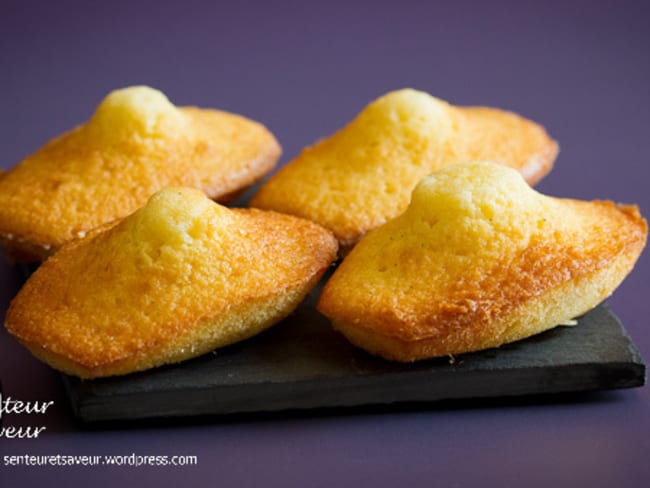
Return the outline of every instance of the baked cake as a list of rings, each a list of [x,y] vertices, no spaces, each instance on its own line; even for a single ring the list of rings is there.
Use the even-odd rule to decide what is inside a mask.
[[[145,206],[118,223],[89,232],[85,237],[65,245],[34,272],[12,302],[6,317],[6,328],[36,356],[58,370],[84,378],[119,375],[185,360],[250,337],[275,324],[294,310],[336,257],[337,242],[330,232],[309,221],[278,213],[253,209],[231,209],[213,202],[196,189],[172,188],[156,193]]]
[[[632,269],[646,242],[647,225],[636,206],[621,205],[606,201],[582,201],[544,196],[530,188],[516,170],[491,163],[469,163],[442,168],[423,179],[415,188],[409,208],[400,216],[367,235],[342,262],[324,288],[317,307],[353,344],[387,359],[406,362],[491,348],[522,339],[562,324],[569,324],[609,296]]]
[[[534,184],[550,171],[558,150],[558,145],[541,126],[516,114],[498,109],[479,107],[456,107],[420,91],[406,89],[388,93],[370,104],[348,125],[334,134],[305,149],[293,160],[284,166],[263,185],[250,202],[251,206],[279,211],[310,219],[333,231],[345,251],[369,231],[402,213],[407,207],[411,193],[418,181],[440,167],[475,160],[490,160],[519,170],[529,183]]]
[[[258,180],[275,166],[280,154],[280,147],[272,134],[263,125],[238,115],[216,110],[174,106],[162,92],[144,86],[136,86],[113,91],[104,99],[88,122],[51,141],[6,173],[0,180],[0,243],[16,261],[41,261],[66,242],[81,236],[97,226],[125,217],[143,205],[152,194],[168,186],[188,186],[200,189],[213,199],[223,202]]]

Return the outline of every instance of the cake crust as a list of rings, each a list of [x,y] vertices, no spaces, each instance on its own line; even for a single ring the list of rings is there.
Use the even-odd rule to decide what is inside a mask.
[[[486,163],[468,163],[464,168],[440,170],[424,180],[414,192],[412,204],[403,215],[370,234],[346,257],[324,288],[318,307],[351,342],[375,354],[397,361],[411,361],[496,347],[566,323],[589,310],[609,296],[632,269],[646,242],[647,225],[636,207],[601,201],[587,202],[543,196],[531,189],[511,170]]]
[[[90,232],[86,237],[68,244],[39,267],[11,303],[6,319],[6,328],[35,355],[57,369],[84,378],[125,374],[188,359],[253,336],[290,314],[320,278],[336,255],[336,241],[330,232],[308,221],[287,215],[253,209],[229,209],[211,201],[197,190],[176,187],[154,194],[147,205],[119,223]]]
[[[222,202],[260,179],[276,165],[281,149],[275,137],[261,124],[238,115],[217,110],[173,106],[162,93],[147,87],[130,87],[109,93],[89,121],[50,141],[0,178],[0,242],[15,261],[42,261],[65,243],[80,236],[98,226],[125,217],[146,203],[147,199],[157,191],[170,186],[187,186],[200,189],[212,199]]]
[[[270,178],[251,199],[250,206],[274,210],[310,219],[333,231],[339,241],[342,251],[346,252],[368,232],[402,213],[408,205],[411,192],[419,181],[433,171],[447,165],[479,160],[490,160],[518,170],[530,184],[534,184],[550,171],[558,152],[558,145],[539,124],[508,111],[483,107],[458,107],[419,91],[407,89],[388,93],[371,103],[349,124],[334,134],[305,149]]]

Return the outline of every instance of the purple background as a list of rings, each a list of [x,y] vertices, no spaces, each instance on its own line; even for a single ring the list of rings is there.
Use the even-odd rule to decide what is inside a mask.
[[[562,146],[554,171],[537,187],[547,194],[588,199],[599,198],[639,204],[644,215],[650,214],[648,155],[650,151],[650,3],[643,1],[495,1],[491,2],[349,1],[306,2],[294,1],[171,2],[1,1],[0,6],[0,167],[8,168],[52,137],[87,119],[108,90],[132,84],[148,84],[165,91],[173,102],[232,110],[264,122],[277,136],[284,148],[283,163],[305,146],[339,128],[371,100],[390,89],[413,86],[456,104],[483,104],[514,110],[543,124]],[[0,332],[0,374],[6,395],[25,400],[55,400],[47,416],[5,418],[5,424],[46,425],[48,430],[37,440],[0,440],[0,454],[198,454],[199,466],[187,468],[14,468],[0,466],[1,486],[42,486],[45,481],[64,481],[66,486],[154,483],[158,486],[196,485],[203,480],[210,486],[394,486],[403,481],[412,486],[620,486],[642,485],[650,479],[647,453],[650,449],[650,394],[649,387],[545,402],[472,403],[461,408],[445,406],[422,411],[317,413],[269,419],[213,419],[191,424],[84,431],[73,424],[57,375],[25,352],[4,331]],[[634,271],[609,301],[646,359],[650,359],[650,334],[647,323],[650,282],[650,257],[646,251]],[[0,315],[20,285],[20,273],[0,261]]]

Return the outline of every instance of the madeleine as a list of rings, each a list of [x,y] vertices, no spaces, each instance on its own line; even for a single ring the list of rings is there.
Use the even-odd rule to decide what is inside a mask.
[[[174,188],[156,193],[145,206],[115,225],[91,232],[84,238],[68,244],[42,264],[28,280],[9,306],[5,327],[36,356],[58,370],[84,378],[125,374],[191,358],[250,337],[277,323],[295,309],[336,257],[337,244],[330,232],[309,221],[277,213],[252,209],[230,209],[217,204],[196,189]]]
[[[593,308],[611,294],[632,269],[646,243],[647,225],[636,207],[601,201],[589,202],[548,197],[531,189],[516,170],[490,163],[468,163],[444,168],[423,179],[414,190],[409,207],[402,215],[369,234],[346,257],[325,286],[317,307],[355,345],[388,359],[407,362],[492,348],[525,338],[573,320]]]

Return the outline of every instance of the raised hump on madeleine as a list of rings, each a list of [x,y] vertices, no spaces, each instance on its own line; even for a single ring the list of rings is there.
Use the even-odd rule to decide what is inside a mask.
[[[134,138],[158,137],[163,138],[176,138],[191,130],[187,118],[180,109],[171,103],[164,93],[160,91],[147,86],[133,86],[112,91],[104,98],[87,124],[86,129],[91,135],[108,142]]]
[[[557,144],[538,124],[510,112],[482,107],[457,107],[423,92],[411,89],[404,89],[388,93],[369,104],[346,126],[334,134],[305,149],[294,159],[285,165],[262,186],[251,201],[250,206],[280,211],[310,219],[332,230],[344,249],[348,249],[369,231],[402,213],[407,207],[412,190],[421,179],[438,168],[477,159],[493,161],[519,170],[531,184],[542,178],[551,168],[558,150]]]
[[[11,304],[6,317],[6,328],[37,357],[59,370],[84,378],[119,375],[185,360],[250,337],[275,324],[294,310],[337,256],[337,242],[330,232],[309,221],[286,215],[253,209],[229,209],[210,200],[198,190],[186,188],[170,188],[154,194],[146,205],[120,222],[89,233],[85,238],[71,242],[41,265],[25,284]]]
[[[647,225],[636,207],[601,201],[586,202],[545,196],[529,187],[517,171],[495,164],[478,162],[451,166],[438,170],[422,180],[413,191],[411,204],[403,214],[367,235],[346,257],[326,284],[317,307],[353,344],[388,359],[406,362],[497,347],[567,323],[594,307],[610,295],[632,269],[646,243]]]
[[[226,202],[260,179],[275,166],[281,151],[278,141],[262,124],[238,115],[217,110],[174,106],[162,92],[146,86],[133,86],[112,91],[101,102],[88,122],[73,129],[48,143],[7,172],[0,180],[0,242],[15,261],[42,261],[65,243],[101,225],[125,217],[146,203],[147,199],[157,191],[170,186],[184,186],[198,188],[216,201]]]

